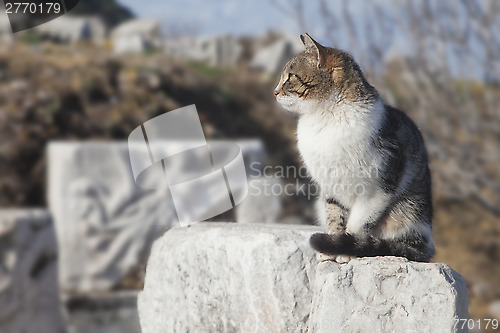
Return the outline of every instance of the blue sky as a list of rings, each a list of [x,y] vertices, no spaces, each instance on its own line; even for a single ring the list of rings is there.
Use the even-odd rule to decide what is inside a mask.
[[[160,19],[164,27],[175,26],[184,26],[197,27],[200,34],[216,34],[232,32],[239,35],[244,34],[260,34],[272,28],[297,32],[298,28],[294,21],[281,14],[277,6],[273,5],[270,0],[217,0],[213,1],[203,0],[151,0],[146,2],[137,0],[118,0],[129,8],[140,17],[147,17]]]
[[[166,33],[173,27],[182,29],[182,27],[195,28],[196,35],[214,35],[230,33],[237,35],[261,35],[270,30],[282,31],[297,35],[308,31],[319,42],[348,50],[359,57],[363,66],[362,54],[368,50],[362,48],[369,44],[363,33],[355,41],[361,48],[353,50],[349,42],[344,25],[336,30],[334,35],[328,40],[325,35],[329,22],[323,20],[319,6],[319,0],[310,0],[304,1],[305,31],[300,28],[295,17],[286,13],[287,8],[292,0],[156,0],[143,1],[135,0],[117,0],[134,12],[138,17],[159,19]],[[371,7],[367,6],[368,0],[327,0],[329,8],[336,10],[336,15],[342,15],[338,3],[346,4],[357,29],[365,32],[366,24],[375,22],[379,19]],[[399,28],[391,30],[394,34],[391,45],[385,45],[387,53],[411,54],[413,49],[411,40]],[[394,16],[399,16],[395,6],[398,2],[391,0],[370,0],[370,4],[377,3],[385,13]],[[482,76],[483,70],[477,67],[462,76]],[[456,61],[448,59],[450,66],[457,71]],[[384,41],[384,36],[378,35],[373,37],[379,42]],[[476,49],[476,54],[482,53]]]
[[[217,35],[231,33],[237,35],[262,35],[270,30],[286,32],[298,36],[306,31],[320,42],[331,45],[333,41],[336,47],[348,49],[347,36],[336,36],[334,41],[328,40],[324,37],[325,25],[320,15],[319,0],[313,0],[303,1],[304,5],[305,28],[301,29],[297,21],[296,16],[288,14],[290,0],[182,0],[150,0],[145,2],[137,0],[117,0],[122,4],[126,6],[141,18],[154,18],[159,19],[166,33],[173,27],[182,29],[182,27],[194,28],[197,35]],[[356,16],[356,24],[360,24],[374,13],[367,13],[365,0],[348,0],[349,11]],[[328,5],[332,8],[344,0],[328,0]],[[386,4],[391,0],[376,0],[382,5]]]
[[[164,29],[174,26],[180,26],[197,27],[199,35],[213,35],[227,33],[232,33],[238,35],[260,35],[271,29],[281,31],[286,31],[297,35],[303,33],[297,23],[296,18],[285,13],[287,7],[290,0],[185,0],[151,0],[147,1],[131,0],[117,0],[129,8],[140,17],[149,18],[156,18],[161,21]],[[307,32],[311,33],[321,39],[321,26],[322,22],[318,22],[319,0],[304,1],[304,8]],[[365,0],[349,0],[350,12],[363,13]],[[332,0],[328,3],[334,7],[336,3],[344,0]],[[387,0],[377,0],[381,3],[387,3]]]
[[[342,26],[333,36],[326,36],[327,23],[321,15],[320,0],[314,0],[302,1],[305,27],[301,28],[292,6],[293,0],[202,0],[150,0],[146,2],[135,0],[117,0],[129,8],[138,16],[144,18],[155,18],[160,20],[164,30],[167,34],[172,27],[182,31],[182,27],[194,28],[197,35],[217,35],[231,33],[237,35],[262,35],[270,30],[285,32],[296,35],[298,40],[300,34],[307,32],[321,43],[356,52],[348,42],[349,39]],[[366,4],[366,0],[330,0],[326,2],[330,9],[335,11],[335,15],[342,15],[339,4],[347,5],[350,13],[354,19],[354,25],[362,31],[362,25],[371,20],[376,20],[375,14]],[[390,0],[372,0],[389,12],[393,12],[390,5]],[[357,39],[356,44],[361,45],[366,45],[366,43]]]

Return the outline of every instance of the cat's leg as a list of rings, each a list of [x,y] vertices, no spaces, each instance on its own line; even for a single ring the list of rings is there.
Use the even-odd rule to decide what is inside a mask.
[[[428,261],[435,253],[431,227],[432,219],[432,207],[428,197],[420,195],[414,195],[397,202],[393,207],[379,222],[374,231],[377,237],[399,241],[406,249],[406,254],[401,252],[401,256],[405,256],[411,260]]]
[[[333,200],[331,199],[327,199],[323,196],[321,196],[317,199],[315,207],[318,224],[322,226],[326,229],[329,234],[336,234],[345,232],[348,214],[348,211]]]
[[[315,205],[315,211],[316,221],[318,225],[327,228],[328,224],[327,220],[328,220],[326,212],[326,201],[323,195],[322,195],[316,200]]]
[[[321,197],[316,203],[317,216],[321,225],[325,226],[329,234],[336,234],[345,233],[348,214],[349,214],[348,210],[341,206],[336,202],[334,200]],[[335,261],[339,263],[348,263],[353,257],[341,255],[331,256],[323,254],[318,254],[318,258],[323,261]]]
[[[370,196],[361,196],[357,198],[352,207],[347,221],[346,232],[352,234],[358,234],[364,232],[367,227],[374,226],[379,220],[388,210],[392,205],[394,200],[392,195],[381,190]]]
[[[325,202],[325,212],[327,225],[327,229],[329,234],[334,234],[345,233],[346,229],[347,219],[349,214],[348,210],[343,207],[333,200],[328,198]]]

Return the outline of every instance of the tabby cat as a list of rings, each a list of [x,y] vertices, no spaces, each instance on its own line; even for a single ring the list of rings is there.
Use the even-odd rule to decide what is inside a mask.
[[[431,180],[427,155],[422,136],[415,124],[405,113],[385,104],[374,87],[367,82],[360,68],[351,55],[343,51],[320,45],[307,34],[300,37],[306,49],[286,64],[274,93],[278,102],[286,109],[299,114],[297,134],[299,151],[311,177],[322,191],[317,206],[319,220],[328,232],[311,235],[310,242],[314,249],[342,263],[353,257],[374,256],[402,256],[410,260],[427,262],[435,254],[432,233]]]

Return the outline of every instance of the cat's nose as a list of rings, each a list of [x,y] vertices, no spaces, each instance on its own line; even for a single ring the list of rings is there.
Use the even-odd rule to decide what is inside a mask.
[[[277,97],[279,93],[279,90],[275,89],[274,92],[274,96]]]

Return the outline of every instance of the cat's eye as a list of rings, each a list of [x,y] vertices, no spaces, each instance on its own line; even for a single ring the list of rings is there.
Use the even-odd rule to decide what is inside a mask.
[[[288,76],[287,81],[286,79],[285,83],[289,81],[292,77],[296,77],[298,75],[291,73],[289,73]]]
[[[290,73],[289,73],[286,79],[285,81],[284,79],[283,85],[285,85],[290,79],[292,74]]]

